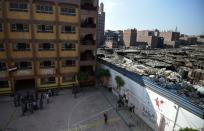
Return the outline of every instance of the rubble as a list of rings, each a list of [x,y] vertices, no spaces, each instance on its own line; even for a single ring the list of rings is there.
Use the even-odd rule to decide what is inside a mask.
[[[115,50],[113,55],[106,55],[105,52],[105,57],[101,59],[123,68],[129,71],[134,72],[142,76],[147,76],[151,81],[156,83],[164,88],[185,98],[190,100],[195,103],[203,107],[204,107],[204,50],[204,45],[198,46],[192,46],[175,49],[145,50],[134,49],[128,50]]]

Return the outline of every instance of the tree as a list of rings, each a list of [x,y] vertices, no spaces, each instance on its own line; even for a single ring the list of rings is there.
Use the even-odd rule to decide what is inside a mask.
[[[187,128],[189,127],[185,128],[179,129],[179,131],[199,131],[197,129]]]
[[[108,69],[98,68],[96,71],[96,76],[100,81],[103,86],[107,86],[108,80],[111,75],[109,70]]]
[[[120,90],[122,86],[126,85],[125,84],[124,80],[119,76],[116,76],[115,79],[117,86],[118,89]]]
[[[80,72],[78,75],[78,80],[80,81],[84,81],[88,79],[88,73],[86,72]]]

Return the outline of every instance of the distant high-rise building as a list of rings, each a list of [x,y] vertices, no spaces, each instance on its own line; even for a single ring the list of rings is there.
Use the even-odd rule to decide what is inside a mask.
[[[101,3],[99,8],[98,17],[98,30],[97,34],[98,36],[98,40],[97,47],[99,47],[103,45],[104,43],[104,36],[105,22],[105,18],[104,5],[105,4]]]
[[[126,47],[136,46],[137,31],[136,29],[127,29],[129,30],[124,30],[123,33],[123,38],[125,46]]]

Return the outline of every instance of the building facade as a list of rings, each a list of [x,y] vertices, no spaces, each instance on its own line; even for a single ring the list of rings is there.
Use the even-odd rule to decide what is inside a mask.
[[[143,31],[137,31],[137,43],[140,43],[138,44],[142,43],[142,44],[146,43],[147,46],[151,48],[162,48],[163,46],[163,38],[162,38],[158,36],[159,34],[159,32],[157,31],[141,30]]]
[[[68,87],[78,83],[77,75],[84,70],[91,67],[92,71],[94,71],[95,65],[95,59],[94,57],[96,46],[95,42],[96,38],[97,5],[97,1],[91,0],[40,0],[24,0],[20,1],[16,0],[1,0],[0,20],[0,93],[10,93],[22,88],[34,88],[38,90],[43,90],[53,88]],[[88,32],[88,36],[93,36],[91,41],[82,38],[91,38],[89,37],[85,37]],[[90,11],[92,13],[86,13]]]
[[[95,77],[96,59],[96,52],[97,34],[97,28],[98,16],[97,18],[98,10],[98,0],[81,0],[81,11],[80,9],[81,16],[81,20],[80,37],[81,41],[80,48],[80,72],[88,76],[87,80],[82,80],[81,84],[86,85],[94,85],[95,83]]]
[[[106,30],[105,35],[105,47],[112,48],[118,48],[118,37],[119,39],[118,34],[116,31]]]
[[[164,46],[167,47],[174,47],[174,48],[179,46],[179,41],[180,33],[179,32],[167,31],[165,32],[160,32],[160,37],[163,37],[164,39]]]
[[[97,33],[98,37],[98,40],[97,47],[100,47],[104,45],[104,41],[105,41],[104,37],[105,23],[105,18],[104,5],[105,4],[101,3],[99,8],[98,17],[98,31],[97,29],[98,33],[97,31],[98,35]]]
[[[128,48],[132,46],[136,46],[137,34],[137,30],[135,29],[127,29],[129,30],[124,30],[123,33],[123,38],[125,46],[125,47],[129,47]]]

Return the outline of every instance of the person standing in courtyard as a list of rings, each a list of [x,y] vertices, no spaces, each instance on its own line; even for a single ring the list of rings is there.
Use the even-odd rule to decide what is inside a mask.
[[[107,124],[108,118],[108,116],[106,112],[104,114],[104,120],[105,124]]]
[[[49,100],[49,95],[50,94],[46,93],[46,97],[47,103],[48,105],[50,101]]]

